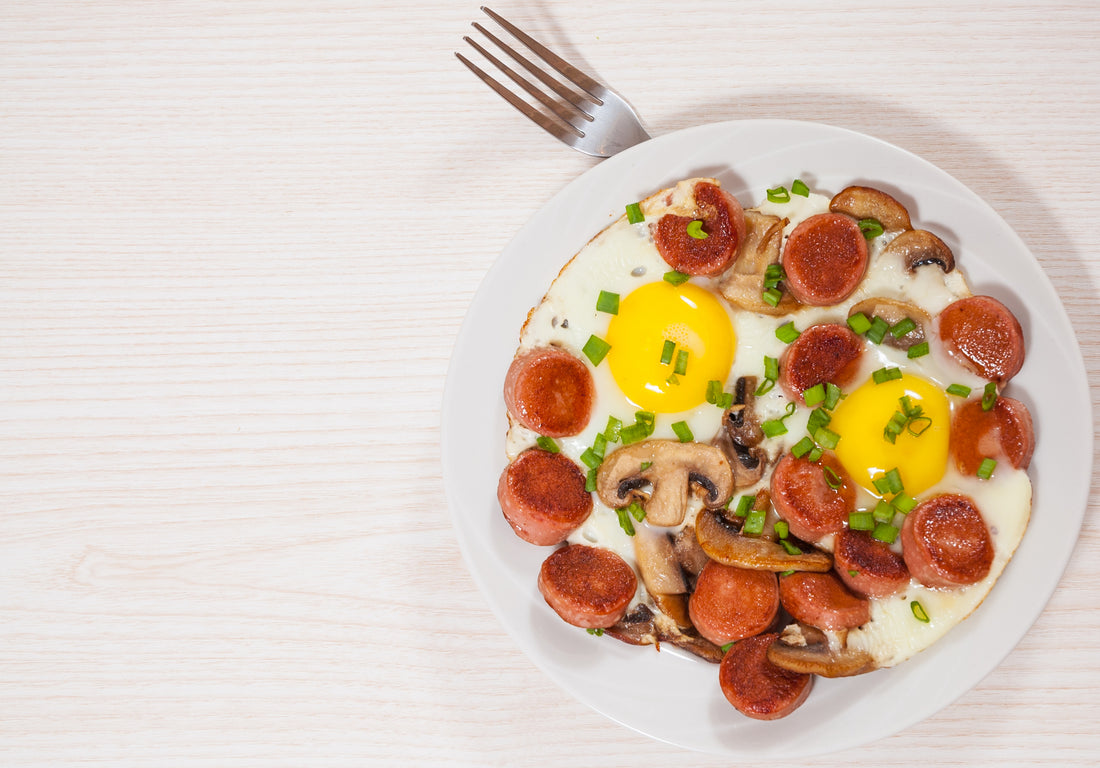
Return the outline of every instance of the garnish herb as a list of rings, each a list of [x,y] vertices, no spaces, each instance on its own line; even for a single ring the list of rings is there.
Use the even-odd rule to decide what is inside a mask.
[[[825,387],[823,383],[819,383],[803,391],[802,396],[807,407],[814,407],[824,402],[826,396],[825,391]]]
[[[774,528],[776,535],[779,539],[785,539],[789,534],[789,525],[786,521],[780,520],[775,523]]]
[[[635,536],[635,529],[628,510],[624,507],[616,510],[618,521],[620,526],[628,536]]]
[[[795,556],[803,554],[802,550],[800,549],[786,538],[780,538],[779,543],[789,555]]]
[[[867,511],[854,511],[849,514],[849,529],[859,531],[870,531],[874,529],[875,523],[872,513]]]
[[[930,618],[925,610],[918,600],[913,600],[911,603],[911,610],[915,618],[922,623],[929,623]]]
[[[591,469],[586,473],[585,492],[593,492],[597,490],[597,469]]]
[[[889,328],[889,331],[895,339],[899,339],[906,335],[917,327],[916,323],[909,317],[905,317],[900,321]]]
[[[791,452],[796,458],[801,458],[810,452],[814,447],[814,441],[809,437],[803,437],[792,447]]]
[[[539,436],[536,441],[539,448],[550,453],[560,453],[560,448],[554,439],[546,436]]]
[[[753,507],[755,505],[756,499],[755,495],[740,496],[737,506],[734,510],[734,515],[738,517],[745,517]]]
[[[796,179],[792,184],[791,191],[793,194],[808,198],[810,190],[807,185],[800,179]]]
[[[902,372],[900,368],[896,367],[885,367],[872,372],[872,378],[875,384],[881,384],[892,380],[896,380],[902,378]]]
[[[769,202],[778,203],[786,203],[790,201],[790,195],[787,189],[781,185],[775,188],[767,189],[766,194]]]
[[[695,438],[686,421],[680,421],[672,424],[671,427],[681,443],[691,442]]]
[[[891,504],[895,509],[903,514],[908,514],[917,504],[916,500],[911,496],[903,492],[898,494],[891,500]]]
[[[793,321],[789,321],[776,329],[775,334],[778,339],[783,342],[788,344],[792,342],[800,336],[800,332],[795,327]]]
[[[971,388],[961,384],[952,384],[946,388],[946,393],[948,394],[964,398],[969,396],[971,392]]]
[[[910,346],[907,352],[907,357],[910,359],[916,359],[928,355],[930,352],[929,344],[926,340]]]
[[[760,535],[763,531],[766,515],[766,511],[762,509],[753,509],[747,515],[741,533],[747,535]]]
[[[825,386],[826,396],[822,406],[830,411],[836,408],[843,396],[841,389],[836,385],[828,381]]]
[[[592,334],[583,346],[582,351],[594,366],[598,366],[606,356],[612,347],[604,340]]]
[[[852,331],[858,335],[862,335],[872,328],[872,323],[863,312],[858,312],[847,319],[847,324]]]
[[[620,298],[619,294],[601,290],[597,300],[596,307],[597,311],[613,315],[618,315]]]
[[[879,500],[871,514],[875,521],[881,523],[887,523],[892,522],[895,514],[894,508],[884,500]]]
[[[886,321],[876,315],[871,322],[871,327],[865,333],[866,338],[876,344],[880,345],[889,329],[889,325]]]
[[[603,433],[609,442],[618,442],[620,431],[622,427],[622,421],[614,416],[609,416],[607,424]]]
[[[881,223],[875,219],[871,218],[866,218],[858,222],[859,229],[867,240],[871,240],[878,236],[883,234],[884,229]]]
[[[703,229],[703,222],[699,220],[692,220],[687,226],[686,231],[689,236],[695,239],[705,239],[709,236]]]
[[[778,359],[764,355],[764,379],[758,387],[754,394],[758,397],[763,395],[772,390],[778,378]]]
[[[824,465],[823,472],[827,485],[832,489],[836,490],[842,487],[843,482],[839,475],[830,467]]]
[[[664,273],[663,278],[664,280],[674,286],[678,286],[688,281],[691,276],[674,270]]]
[[[634,224],[644,222],[644,215],[641,210],[639,203],[631,203],[626,206],[626,214],[629,223]]]
[[[591,635],[599,637],[604,634],[604,630],[601,628],[586,628],[586,632]]]
[[[790,402],[785,410],[785,415],[775,419],[770,419],[765,421],[761,424],[761,428],[766,437],[775,437],[786,433],[788,430],[785,424],[785,419],[791,416],[795,411],[796,405]]]
[[[986,480],[990,479],[996,466],[996,461],[990,458],[984,458],[979,467],[976,474],[979,479]]]
[[[996,402],[997,398],[996,382],[990,382],[985,385],[981,403],[983,411],[991,411]]]
[[[674,367],[674,373],[678,375],[685,375],[687,371],[687,367],[689,355],[688,350],[682,349],[678,349],[676,357],[676,361]]]
[[[814,432],[814,441],[824,449],[829,450],[835,450],[841,436],[826,427],[821,427]]]
[[[665,340],[662,347],[662,351],[660,359],[660,363],[666,365],[671,363],[675,351],[676,343],[670,340]]]
[[[898,530],[895,526],[885,523],[878,523],[872,532],[870,537],[888,544],[892,544],[896,539],[898,534]]]
[[[777,307],[782,298],[782,292],[777,288],[770,288],[763,291],[761,297],[764,302],[773,307]]]

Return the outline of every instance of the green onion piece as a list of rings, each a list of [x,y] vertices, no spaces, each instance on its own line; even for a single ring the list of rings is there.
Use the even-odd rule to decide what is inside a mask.
[[[653,463],[652,461],[647,461],[640,464],[639,472],[643,472],[652,467]]]
[[[857,531],[870,531],[874,529],[875,523],[872,513],[867,511],[854,511],[849,514],[849,529]]]
[[[735,644],[735,640],[721,646],[721,651],[724,653],[728,652]]]
[[[796,571],[794,569],[790,569],[779,573],[779,576],[782,577],[793,575]]]
[[[609,416],[607,424],[603,433],[608,442],[618,442],[620,431],[622,427],[622,421],[614,416]]]
[[[677,351],[676,361],[674,367],[674,372],[678,375],[684,375],[686,374],[689,355],[689,350],[681,349]]]
[[[765,435],[770,438],[785,434],[788,430],[784,422],[784,420],[793,414],[796,407],[794,403],[789,403],[785,411],[785,415],[776,419],[765,420],[760,426]]]
[[[825,401],[825,387],[823,383],[819,383],[803,391],[802,395],[806,406],[810,407],[814,407]]]
[[[786,278],[785,271],[780,263],[772,263],[767,266],[765,271],[763,284],[765,288],[776,288],[781,281]]]
[[[755,495],[749,495],[745,496],[741,496],[734,511],[734,515],[738,517],[744,517],[751,511],[755,504],[756,499]]]
[[[878,523],[872,532],[870,537],[891,545],[896,540],[898,533],[898,529],[891,524],[885,523]]]
[[[843,396],[840,387],[828,381],[825,386],[826,396],[822,405],[825,409],[834,410]]]
[[[831,421],[831,416],[822,408],[816,408],[809,415],[806,428],[808,434],[813,437],[818,430],[828,425]]]
[[[996,466],[996,461],[990,458],[984,458],[977,471],[977,476],[979,479],[986,480],[990,479]]]
[[[623,427],[620,432],[620,439],[624,447],[641,441],[647,438],[650,433],[647,425],[643,423],[636,423],[632,425]]]
[[[630,503],[627,508],[627,512],[638,522],[642,522],[645,518],[646,514],[645,510],[639,502],[635,501]]]
[[[753,509],[747,514],[741,533],[747,535],[760,535],[763,531],[766,515],[766,511],[762,509]]]
[[[602,457],[598,455],[590,448],[586,448],[580,457],[582,462],[591,469],[598,468],[602,462]]]
[[[821,447],[815,445],[808,455],[805,456],[806,460],[812,463],[815,463],[820,460],[823,454]]]
[[[808,437],[804,437],[792,447],[791,452],[796,458],[801,458],[811,451],[814,446],[814,442]]]
[[[772,307],[777,307],[782,298],[782,292],[777,288],[768,288],[767,290],[763,291],[761,297],[763,301]]]
[[[946,392],[948,394],[960,397],[968,397],[971,392],[971,388],[961,384],[953,384],[947,387]]]
[[[765,378],[758,387],[754,394],[755,396],[759,397],[771,391],[775,387],[775,379]]]
[[[665,340],[662,347],[662,351],[660,359],[660,363],[666,365],[671,363],[675,351],[676,343],[670,340]]]
[[[672,424],[671,427],[681,443],[691,442],[695,438],[686,421],[680,421]]]
[[[560,448],[557,442],[552,438],[545,436],[539,436],[536,441],[539,448],[550,453],[560,453]]]
[[[803,554],[803,551],[796,546],[786,538],[780,538],[779,543],[789,555],[795,556]]]
[[[733,404],[734,397],[732,392],[723,392],[718,393],[715,403],[718,407],[724,410],[729,409]]]
[[[843,486],[843,482],[839,475],[830,467],[824,465],[823,470],[823,474],[827,484],[831,489],[836,490]]]
[[[606,437],[602,433],[597,433],[592,446],[592,451],[602,459],[605,455],[608,442]]]
[[[923,623],[929,623],[930,618],[925,610],[918,600],[913,600],[911,603],[911,610],[915,618]]]
[[[709,235],[702,229],[703,225],[703,222],[699,220],[693,220],[686,227],[687,234],[694,239],[706,239]]]
[[[910,317],[906,317],[888,329],[889,331],[895,339],[899,339],[913,330],[917,327],[916,323]]]
[[[612,347],[604,340],[592,334],[583,346],[582,351],[594,366],[598,366],[606,356]]]
[[[917,503],[915,499],[907,494],[903,492],[896,495],[890,502],[895,509],[903,514],[907,514],[915,507]]]
[[[814,441],[826,450],[834,450],[840,439],[840,435],[826,427],[822,427],[814,432]]]
[[[586,473],[585,492],[595,492],[597,489],[597,469],[591,469]]]
[[[795,179],[792,184],[791,191],[794,194],[805,197],[808,197],[810,191],[808,186],[800,179]]]
[[[789,525],[786,521],[780,520],[775,523],[774,528],[776,535],[779,539],[785,539],[789,534]]]
[[[764,372],[765,378],[774,381],[778,379],[779,374],[778,359],[770,356],[764,356]]]
[[[900,368],[896,367],[892,368],[887,367],[873,371],[872,378],[876,384],[881,384],[888,381],[900,379],[902,376],[902,372]]]
[[[996,382],[988,382],[985,386],[981,404],[983,411],[991,411],[996,402],[997,398]]]
[[[890,504],[883,500],[879,500],[872,512],[872,516],[876,522],[885,523],[892,522],[895,514],[895,510]]]
[[[914,436],[919,436],[925,432],[932,424],[932,420],[930,417],[922,416],[912,418],[909,422],[908,427],[908,432]]]
[[[870,240],[884,233],[884,229],[881,223],[875,219],[871,218],[859,220],[858,224],[860,231],[864,234],[865,239]]]
[[[673,385],[679,385],[680,382],[679,379],[675,373],[669,375],[666,379],[666,384]]]
[[[872,323],[863,312],[858,312],[847,319],[847,324],[852,331],[858,335],[862,335],[872,328]]]
[[[716,404],[720,391],[721,393],[722,383],[718,380],[709,380],[707,384],[706,394],[705,398],[707,403]]]
[[[619,294],[601,290],[598,297],[596,305],[597,311],[613,315],[618,315],[620,297]]]
[[[876,344],[881,344],[889,328],[889,324],[880,317],[876,316],[872,319],[871,326],[865,333],[866,338]]]
[[[629,223],[634,224],[644,222],[644,215],[641,210],[639,203],[631,203],[626,206],[626,214]]]
[[[620,526],[628,536],[635,536],[635,529],[630,516],[626,508],[621,508],[616,510],[618,521]]]
[[[604,635],[604,630],[601,628],[586,628],[586,632],[594,636],[598,637]]]
[[[664,280],[674,286],[678,286],[688,281],[691,276],[674,270],[664,273],[663,278]]]
[[[910,346],[907,352],[907,357],[910,359],[914,359],[928,355],[930,351],[929,343],[926,340]]]
[[[849,575],[853,577],[857,577],[858,576],[860,572],[857,570],[853,569],[849,569],[848,571]]]
[[[647,434],[652,434],[655,424],[655,415],[653,412],[645,411],[637,411],[635,415],[636,422],[646,425],[647,429]]]
[[[902,407],[903,417],[907,417],[919,414],[921,407],[919,406],[914,407],[908,394],[903,396],[899,397],[899,405]]]
[[[872,483],[877,491],[884,496],[890,494],[889,486],[889,482],[884,475],[872,480]]]
[[[767,189],[766,195],[769,202],[778,203],[786,203],[790,201],[790,195],[787,189],[783,185],[775,188]]]
[[[800,332],[795,327],[793,321],[789,321],[776,329],[775,334],[778,339],[783,342],[788,344],[792,342],[800,336]]]
[[[886,473],[884,476],[888,484],[889,493],[894,494],[901,493],[904,489],[899,470],[895,467]]]

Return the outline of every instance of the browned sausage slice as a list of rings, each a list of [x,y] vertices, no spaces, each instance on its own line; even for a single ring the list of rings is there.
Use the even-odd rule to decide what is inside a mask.
[[[833,213],[822,213],[806,219],[791,232],[784,247],[781,263],[786,273],[786,285],[791,294],[803,304],[821,306],[839,303],[853,292],[863,278],[868,262],[868,250],[866,241],[856,221],[849,216]]]
[[[767,659],[767,650],[776,640],[778,635],[771,633],[748,638],[736,643],[726,654],[719,667],[720,686],[726,698],[736,709],[749,717],[760,720],[773,720],[787,716],[801,705],[809,695],[813,681],[813,675],[794,672],[778,667]]]
[[[941,312],[937,319],[938,331],[945,349],[967,369],[985,378],[1002,384],[1012,378],[1022,367],[1025,355],[1023,332],[1018,320],[1008,308],[995,298],[988,296],[971,296],[952,303]]]
[[[980,399],[972,399],[958,406],[952,419],[950,442],[950,450],[959,471],[966,475],[975,475],[984,458],[1007,459],[1015,469],[1024,469],[1028,466],[1035,447],[1035,437],[1031,416],[1026,406],[1021,402],[1011,398],[999,397],[990,411],[983,410]]]
[[[701,182],[695,185],[694,194],[697,210],[695,217],[666,214],[659,219],[654,229],[654,242],[660,254],[673,269],[686,274],[714,276],[724,272],[735,260],[746,233],[745,217],[742,206],[733,196],[711,183]],[[700,221],[706,237],[693,237],[687,230],[692,221]]]
[[[884,543],[873,539],[867,532],[846,530],[836,536],[833,555],[836,572],[847,587],[857,594],[867,597],[882,597],[895,594],[909,583],[910,575],[903,558]]]
[[[779,597],[776,575],[772,572],[743,569],[711,561],[703,569],[698,578],[695,589],[689,601],[689,615],[694,626],[703,637],[717,645],[721,645],[760,633],[769,627],[778,613]]]
[[[780,599],[783,606],[796,620],[821,629],[836,630],[858,627],[870,621],[870,601],[852,594],[833,572],[820,573],[798,572],[780,578]]]
[[[833,324],[819,324],[807,328],[787,347],[780,361],[780,383],[789,398],[804,404],[802,393],[807,389],[820,383],[830,382],[841,387],[851,382],[857,373],[865,346],[863,339],[845,325]]]
[[[635,572],[621,557],[609,550],[581,545],[570,545],[555,551],[543,563],[538,578],[538,588],[548,604],[566,623],[585,628],[606,628],[612,626],[624,616],[637,588]]]
[[[562,454],[554,454],[538,449],[531,449],[524,452],[505,468],[498,483],[497,495],[505,518],[519,537],[535,545],[553,545],[561,542],[587,519],[593,508],[592,494],[585,490],[585,475],[574,462]]]
[[[904,559],[913,577],[926,586],[950,588],[973,584],[985,578],[992,564],[994,551],[986,523],[972,500],[965,496],[948,494],[934,497],[921,503],[908,514],[901,530],[901,539]]]
[[[827,534],[839,532],[844,529],[855,503],[856,495],[855,485],[848,474],[832,454],[826,454],[818,464],[786,453],[776,466],[771,479],[771,499],[776,512],[788,523],[791,534],[808,542],[816,542]],[[839,488],[831,488],[824,474],[824,467],[831,469],[841,481]]]
[[[576,435],[584,429],[590,418],[595,396],[595,387],[592,376],[585,363],[560,347],[544,347],[532,350],[515,358],[510,366],[505,379],[504,397],[507,410],[524,426],[546,436],[557,437]]]

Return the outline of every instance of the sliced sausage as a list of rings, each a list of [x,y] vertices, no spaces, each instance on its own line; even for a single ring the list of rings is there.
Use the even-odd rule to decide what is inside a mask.
[[[591,374],[584,362],[560,347],[543,347],[534,349],[515,358],[510,366],[505,379],[504,398],[507,409],[523,426],[549,437],[561,437],[575,435],[582,431],[590,419],[595,397],[595,385]]]
[[[1025,355],[1023,331],[1017,319],[1010,310],[995,298],[988,296],[971,296],[952,303],[941,312],[937,319],[938,333],[947,352],[969,370],[984,378],[1003,384],[1019,372],[1023,364]]]
[[[992,564],[994,552],[988,528],[974,502],[966,496],[949,494],[934,497],[921,503],[909,513],[902,527],[901,536],[904,560],[913,577],[926,586],[950,588],[973,584],[985,578]]]
[[[697,209],[694,217],[666,214],[659,219],[654,229],[654,242],[660,254],[673,269],[686,274],[714,276],[723,272],[732,264],[745,237],[746,227],[743,208],[733,196],[709,182],[699,182],[693,190]],[[688,234],[688,225],[697,220],[702,220],[702,231],[707,237],[698,238]]]
[[[1011,398],[999,397],[990,411],[983,410],[980,399],[972,399],[958,406],[952,418],[950,442],[950,450],[959,471],[965,475],[975,475],[984,459],[1008,460],[1015,469],[1027,469],[1035,446],[1035,436],[1031,416],[1026,406],[1021,402]]]
[[[497,496],[505,518],[519,537],[535,545],[554,545],[563,541],[587,519],[593,508],[592,494],[585,490],[585,475],[573,461],[562,454],[554,454],[538,449],[530,449],[521,454],[505,468],[498,483]]]
[[[821,383],[830,382],[841,387],[851,382],[858,372],[865,344],[862,338],[845,325],[835,324],[817,324],[809,327],[788,345],[780,361],[780,384],[789,398],[804,405],[802,393],[807,389]]]
[[[883,597],[897,593],[909,583],[910,575],[903,558],[884,543],[874,539],[866,532],[847,529],[836,536],[833,555],[836,572],[845,585],[856,594],[868,597]]]
[[[824,630],[837,630],[858,627],[870,621],[870,601],[851,593],[834,572],[821,573],[797,572],[780,578],[779,588],[781,604],[796,620]]]
[[[771,499],[776,512],[788,523],[791,534],[808,542],[816,542],[829,533],[837,533],[844,529],[855,503],[856,495],[855,485],[846,471],[832,454],[826,454],[818,464],[786,453],[776,466],[771,479]],[[838,488],[831,488],[824,473],[825,466],[831,469],[841,481]]]
[[[543,563],[538,578],[538,589],[548,604],[566,623],[585,628],[607,628],[622,619],[637,589],[637,581],[633,569],[619,556],[610,550],[582,545],[570,545],[554,551]]]
[[[776,575],[772,572],[743,569],[711,561],[704,567],[697,580],[695,589],[689,601],[689,615],[694,626],[703,637],[718,645],[758,634],[769,628],[778,613],[779,597]]]
[[[736,709],[749,717],[760,720],[773,720],[787,716],[800,706],[809,695],[813,682],[813,675],[789,671],[777,666],[767,659],[768,648],[777,640],[778,635],[770,633],[748,638],[736,643],[725,655],[719,667],[720,686],[725,697]]]
[[[849,216],[833,213],[822,213],[806,219],[791,232],[784,247],[781,261],[786,274],[785,284],[792,295],[803,304],[821,306],[839,303],[853,292],[863,278],[868,262],[868,250],[866,241],[856,221]]]

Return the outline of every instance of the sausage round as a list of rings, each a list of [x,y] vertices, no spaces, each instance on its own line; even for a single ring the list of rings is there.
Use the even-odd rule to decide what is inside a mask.
[[[855,503],[856,493],[854,484],[846,471],[832,454],[823,455],[820,464],[786,453],[776,466],[771,479],[771,501],[777,513],[788,523],[790,531],[794,536],[812,543],[831,533],[837,533],[844,529]],[[835,489],[829,486],[824,473],[824,467],[830,468],[841,480],[840,486]]]
[[[612,626],[624,616],[637,588],[637,580],[633,569],[620,557],[610,550],[582,545],[570,545],[554,551],[543,563],[538,576],[538,588],[549,606],[567,623],[583,628],[606,628]]]
[[[925,586],[949,588],[970,585],[982,580],[988,575],[995,554],[988,528],[975,504],[967,496],[948,494],[934,497],[921,503],[908,514],[901,530],[901,539],[904,560],[912,576]]]
[[[970,296],[948,305],[937,318],[938,333],[947,352],[969,370],[987,379],[1003,384],[1019,372],[1024,362],[1025,354],[1023,331],[1016,317],[1004,304],[991,296]]]
[[[803,391],[820,383],[830,382],[841,387],[851,382],[858,372],[861,358],[865,347],[864,340],[845,325],[833,324],[817,324],[809,327],[787,346],[780,361],[780,384],[789,398],[803,404]]]
[[[846,529],[837,535],[834,544],[834,564],[837,574],[847,587],[855,593],[867,597],[882,597],[895,594],[909,583],[910,575],[903,558],[884,543],[873,539],[868,532]]]
[[[738,641],[724,656],[719,668],[720,687],[727,700],[739,711],[749,717],[760,720],[773,720],[787,716],[801,705],[809,695],[813,682],[813,675],[793,672],[777,666],[767,659],[767,650],[776,640],[779,635],[768,633]]]
[[[952,419],[950,441],[950,451],[960,472],[965,475],[975,475],[984,458],[1007,459],[1015,469],[1027,469],[1035,446],[1035,436],[1031,416],[1026,406],[1021,402],[1011,398],[999,397],[990,411],[983,410],[980,399],[972,399],[958,406]]]
[[[863,278],[868,262],[868,250],[866,241],[856,221],[849,216],[833,213],[822,213],[807,218],[792,231],[785,244],[781,261],[786,275],[785,284],[792,295],[803,304],[821,306],[839,303],[853,292]]]
[[[837,630],[858,627],[870,621],[870,602],[851,593],[833,572],[818,573],[798,572],[781,577],[779,587],[781,604],[796,620],[824,630]]]
[[[560,347],[543,347],[534,349],[515,358],[508,369],[504,387],[504,398],[507,409],[523,426],[549,437],[561,437],[575,435],[582,431],[590,419],[595,397],[595,386],[592,376],[585,363]]]
[[[561,542],[587,519],[593,508],[592,494],[585,490],[585,475],[574,462],[562,454],[554,454],[538,449],[530,449],[521,454],[505,468],[498,482],[497,495],[504,517],[519,537],[535,545],[554,545]]]
[[[654,229],[654,242],[660,254],[673,269],[686,274],[714,276],[724,272],[735,260],[746,233],[745,217],[742,206],[733,196],[709,182],[696,183],[693,191],[698,213],[695,217],[666,214],[659,219]],[[688,234],[688,224],[701,219],[704,238],[697,238]]]
[[[689,615],[693,625],[702,636],[718,646],[757,634],[769,628],[778,613],[779,596],[776,576],[773,572],[743,569],[711,561],[701,571],[689,602]]]

